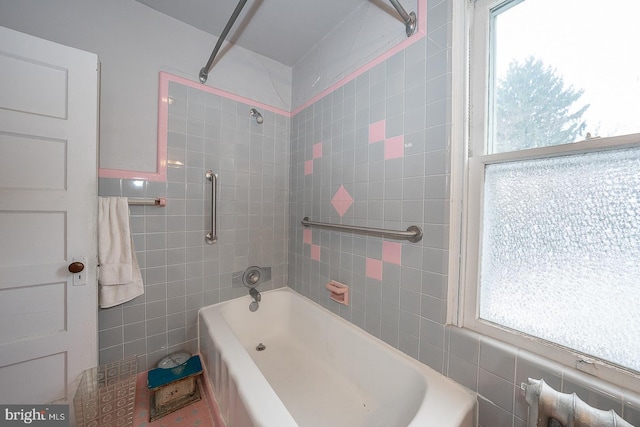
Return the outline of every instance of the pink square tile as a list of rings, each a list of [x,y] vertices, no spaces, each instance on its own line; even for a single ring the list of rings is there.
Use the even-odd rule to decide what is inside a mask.
[[[304,164],[304,173],[305,175],[309,175],[313,173],[313,160],[306,160]]]
[[[303,232],[303,243],[310,244],[312,243],[312,230],[308,229],[304,229]]]
[[[313,145],[313,159],[316,159],[322,157],[322,144],[321,142]]]
[[[320,252],[321,254],[320,246],[312,244],[311,247],[311,259],[315,260],[320,261]]]
[[[402,246],[400,243],[383,241],[382,246],[382,261],[391,263],[401,265],[401,251]]]
[[[404,154],[404,135],[394,137],[385,140],[384,152],[384,156],[385,160],[387,160],[402,157]]]
[[[382,120],[369,125],[369,138],[368,140],[369,144],[377,142],[384,141],[386,134],[386,121]]]
[[[382,280],[382,262],[383,261],[367,257],[366,260],[366,276],[373,279]]]

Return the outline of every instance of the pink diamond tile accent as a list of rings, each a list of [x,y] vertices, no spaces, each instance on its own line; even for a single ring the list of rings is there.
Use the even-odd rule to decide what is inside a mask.
[[[366,260],[366,276],[373,279],[382,280],[382,268],[383,264],[381,260],[379,260],[367,257]]]
[[[401,265],[401,250],[402,246],[400,243],[383,241],[382,246],[382,260],[385,262]]]
[[[353,199],[346,189],[342,184],[333,197],[331,203],[341,218],[345,214],[353,203]]]
[[[320,250],[320,246],[313,244],[311,246],[311,259],[315,260],[320,261],[320,255],[321,251]]]
[[[382,120],[369,125],[369,138],[368,140],[369,144],[377,142],[384,141],[386,134],[386,121]]]
[[[404,153],[404,135],[394,137],[385,140],[384,152],[384,156],[385,160],[403,157]]]
[[[313,173],[313,160],[306,160],[304,164],[304,173],[305,175],[309,175]]]
[[[312,230],[308,229],[304,229],[303,232],[303,243],[310,244],[312,243]]]
[[[321,142],[313,145],[313,159],[321,158],[322,156],[322,144]]]

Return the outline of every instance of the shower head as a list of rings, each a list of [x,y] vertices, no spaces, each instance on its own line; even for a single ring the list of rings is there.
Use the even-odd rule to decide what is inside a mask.
[[[255,117],[256,121],[258,124],[262,124],[264,120],[262,114],[255,109],[256,108],[251,108],[250,111],[250,115],[253,117]]]

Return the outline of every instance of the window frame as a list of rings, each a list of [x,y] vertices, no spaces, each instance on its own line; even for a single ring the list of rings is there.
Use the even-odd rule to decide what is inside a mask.
[[[454,22],[456,7],[461,14],[458,25],[454,25],[454,57],[465,64],[454,64],[454,73],[464,76],[464,90],[454,91],[453,116],[463,118],[464,130],[459,130],[464,147],[459,153],[460,157],[452,160],[452,204],[451,217],[453,249],[460,249],[450,256],[450,296],[452,300],[450,322],[484,335],[504,341],[518,347],[624,387],[634,389],[640,388],[640,373],[551,342],[480,319],[479,313],[480,261],[481,260],[484,186],[484,171],[486,165],[507,162],[560,156],[640,146],[640,133],[587,140],[568,144],[493,154],[484,154],[489,132],[489,122],[491,83],[489,77],[491,51],[494,43],[490,33],[492,11],[505,10],[527,0],[461,0],[454,8]],[[461,180],[454,179],[453,174],[461,176]]]

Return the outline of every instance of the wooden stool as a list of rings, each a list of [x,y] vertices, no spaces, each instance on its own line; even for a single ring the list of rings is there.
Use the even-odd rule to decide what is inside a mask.
[[[201,384],[200,376],[202,372],[202,367],[199,355],[195,355],[182,364],[172,368],[158,368],[148,371],[147,387],[149,391],[154,392],[151,396],[149,416],[150,422],[158,419],[187,405],[200,400],[201,398],[200,392]]]

